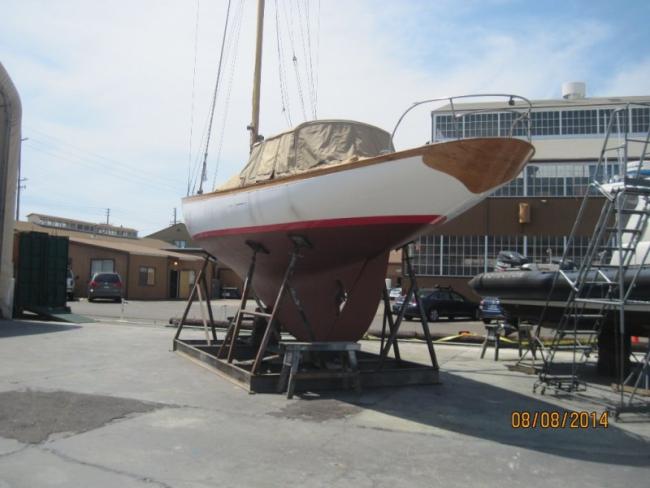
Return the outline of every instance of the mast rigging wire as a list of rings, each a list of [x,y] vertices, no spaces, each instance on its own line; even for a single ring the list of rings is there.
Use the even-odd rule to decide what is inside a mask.
[[[196,69],[197,63],[198,41],[199,20],[200,14],[200,0],[197,0],[194,43],[194,60],[192,84],[190,119],[189,149],[188,154],[188,169],[187,192],[187,196],[190,196],[190,191],[192,167],[192,142],[193,136],[194,114],[195,92]]]
[[[211,136],[211,132],[214,116],[218,91],[221,75],[223,56],[230,14],[231,0],[228,0],[225,23],[224,28],[221,45],[218,68],[212,102],[206,142],[199,185],[198,194],[203,194],[203,183],[207,178],[207,162],[208,152]]]
[[[221,156],[225,134],[226,122],[228,116],[234,75],[239,51],[238,47],[243,15],[244,0],[240,0],[238,9],[235,14],[232,29],[232,33],[229,40],[226,58],[230,57],[229,75],[226,87],[226,96],[223,111],[223,115],[221,123],[221,127],[217,151],[216,161],[212,184],[213,189],[216,185],[216,180],[220,164]]]
[[[280,28],[278,0],[275,0],[275,16],[276,38],[276,43],[278,59],[278,69],[280,89],[282,109],[282,112],[289,127],[293,126],[291,118],[291,114],[287,86],[286,73],[286,69],[284,65],[284,53],[282,39],[282,33]]]
[[[311,115],[314,119],[316,118],[314,105],[314,93],[313,70],[311,42],[310,27],[309,3],[308,0],[304,0],[304,9],[301,9],[300,4],[300,0],[296,0],[299,30],[303,56],[306,61],[304,64],[304,68],[306,81],[306,89],[309,99],[311,111]]]
[[[307,120],[301,79],[297,56],[296,57],[293,26],[293,3],[289,1],[290,2],[283,2],[285,14],[287,21],[291,52],[294,71],[301,109],[303,117],[303,121]],[[291,10],[291,14],[289,14],[286,7],[287,3],[289,4]]]

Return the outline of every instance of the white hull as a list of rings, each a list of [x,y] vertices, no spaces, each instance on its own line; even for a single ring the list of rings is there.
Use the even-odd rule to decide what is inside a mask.
[[[274,303],[292,246],[288,234],[302,234],[312,243],[313,249],[304,252],[293,281],[318,340],[357,340],[363,335],[375,313],[386,271],[388,252],[427,230],[428,226],[451,219],[477,203],[496,188],[514,177],[533,154],[532,145],[515,139],[473,139],[429,146],[343,165],[320,168],[298,175],[241,188],[186,198],[182,204],[187,227],[195,241],[244,278],[252,252],[244,243],[249,240],[261,243],[270,251],[270,255],[259,255],[253,284],[255,291],[266,304]],[[304,327],[298,316],[286,310],[280,316],[283,326],[298,338],[305,340]],[[349,298],[342,311],[335,298],[343,293]]]

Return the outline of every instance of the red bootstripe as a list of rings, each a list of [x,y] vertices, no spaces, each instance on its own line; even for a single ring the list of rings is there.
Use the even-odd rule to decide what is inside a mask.
[[[295,222],[257,226],[222,229],[202,232],[192,236],[196,239],[202,239],[210,237],[231,235],[238,234],[261,233],[266,233],[282,231],[289,231],[303,229],[328,228],[356,226],[396,224],[437,224],[444,220],[444,216],[434,215],[411,215],[407,216],[382,216],[329,219]]]

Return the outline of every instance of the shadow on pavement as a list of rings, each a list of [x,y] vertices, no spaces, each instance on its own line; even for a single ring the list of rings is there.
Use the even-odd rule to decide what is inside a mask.
[[[6,321],[0,321],[0,338],[2,338],[41,334],[59,332],[69,331],[80,328],[80,325],[49,322],[36,322],[20,320],[8,320]]]
[[[360,395],[348,392],[343,392],[314,396],[304,395],[302,401],[289,404],[284,411],[287,416],[307,418],[298,414],[297,409],[308,410],[320,408],[314,402],[330,402],[328,409],[336,414],[338,408],[333,408],[332,402],[339,404],[339,413],[352,415],[366,409],[425,425],[490,441],[571,459],[609,464],[650,467],[650,441],[618,428],[610,418],[609,428],[572,429],[568,428],[544,429],[540,428],[516,429],[511,426],[512,412],[565,412],[563,408],[537,398],[533,398],[495,386],[465,378],[455,374],[441,372],[442,385],[366,390]]]

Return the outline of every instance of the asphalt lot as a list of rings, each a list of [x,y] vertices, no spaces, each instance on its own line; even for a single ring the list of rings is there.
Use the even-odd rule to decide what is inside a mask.
[[[441,385],[302,395],[289,401],[282,394],[251,395],[219,376],[170,351],[173,329],[151,325],[109,321],[77,325],[18,321],[0,321],[0,487],[32,488],[50,486],[77,487],[254,487],[301,486],[314,487],[549,486],[591,487],[610,486],[647,486],[650,475],[650,422],[636,417],[601,428],[564,429],[512,428],[512,412],[604,411],[604,403],[614,398],[607,385],[591,384],[585,393],[570,397],[532,395],[532,377],[506,369],[516,356],[515,350],[503,350],[500,362],[478,359],[477,347],[436,345],[441,371]],[[426,362],[427,350],[421,343],[404,341],[400,351],[409,360]],[[377,341],[362,341],[363,350],[377,350]]]
[[[71,309],[75,313],[99,320],[119,320],[125,323],[140,324],[167,325],[172,317],[180,318],[187,302],[179,300],[159,301],[125,301],[121,304],[107,301],[103,302],[89,302],[83,298],[68,303]],[[485,330],[484,324],[479,321],[449,320],[442,319],[438,322],[430,324],[430,331],[438,337],[453,336],[463,331],[483,335]],[[239,300],[226,300],[222,299],[211,301],[215,320],[224,320],[228,317],[234,315],[239,305]],[[408,334],[423,333],[421,323],[404,321],[400,329],[403,333]],[[380,307],[369,330],[374,334],[380,335],[382,326],[383,307]],[[197,320],[201,319],[201,314],[198,306],[195,302],[190,310],[188,317]]]

